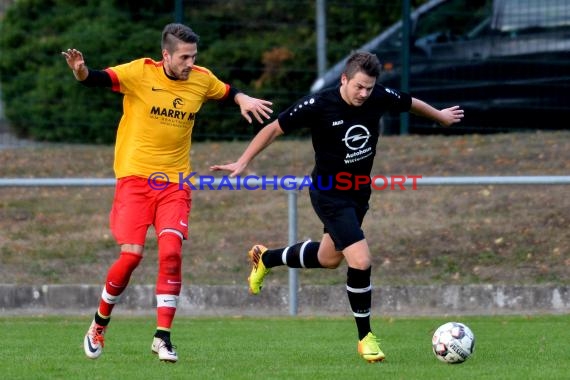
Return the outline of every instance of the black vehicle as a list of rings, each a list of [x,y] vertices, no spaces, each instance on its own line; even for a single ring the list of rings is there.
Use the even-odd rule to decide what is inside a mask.
[[[465,119],[453,128],[444,130],[417,118],[411,119],[409,132],[418,134],[435,133],[474,133],[504,132],[516,130],[563,129],[570,128],[570,1],[549,0],[431,0],[411,13],[411,32],[409,93],[439,108],[458,104],[465,109]],[[383,71],[379,78],[380,83],[396,89],[401,89],[401,67],[402,25],[399,21],[359,49],[375,53],[383,64]],[[346,57],[314,82],[310,92],[338,85]],[[399,115],[386,115],[383,120],[384,133],[399,133]]]

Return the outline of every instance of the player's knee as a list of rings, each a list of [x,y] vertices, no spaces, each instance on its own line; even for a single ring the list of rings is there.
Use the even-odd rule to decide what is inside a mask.
[[[159,264],[159,271],[165,274],[170,275],[176,274],[180,271],[181,267],[181,257],[180,253],[172,252],[160,255]]]
[[[158,245],[159,243],[159,272],[167,275],[171,275],[179,273],[181,269],[181,260],[182,262],[181,252],[182,242],[180,237],[176,234],[167,232],[160,235]]]
[[[118,266],[125,268],[126,271],[130,273],[136,269],[140,263],[142,259],[142,255],[135,253],[122,251],[119,257],[115,263]]]
[[[368,245],[364,238],[349,245],[343,249],[343,253],[346,258],[348,263],[350,267],[361,270],[366,270],[371,267],[372,260]]]
[[[369,256],[361,255],[363,256],[358,256],[352,257],[351,261],[350,262],[350,266],[356,269],[362,270],[366,270],[371,267],[371,260]]]

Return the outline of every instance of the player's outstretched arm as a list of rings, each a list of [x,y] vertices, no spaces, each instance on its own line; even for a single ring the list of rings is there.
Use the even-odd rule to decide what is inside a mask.
[[[423,101],[416,98],[412,98],[412,103],[411,107],[410,112],[416,115],[428,118],[437,122],[441,125],[447,127],[452,125],[461,121],[464,116],[464,111],[458,106],[454,106],[440,110],[437,109],[428,104]]]
[[[272,104],[272,102],[265,100],[251,97],[243,93],[237,93],[234,99],[239,106],[242,115],[249,123],[253,123],[250,114],[250,112],[261,125],[264,122],[262,118],[263,117],[268,120],[269,120],[273,111],[270,107]]]
[[[75,49],[71,48],[64,51],[60,53],[65,57],[65,58],[68,65],[73,72],[74,75],[77,80],[82,81],[86,79],[88,75],[88,70],[85,64],[84,58],[81,52]]]
[[[230,172],[230,177],[234,177],[242,173],[253,159],[263,150],[268,146],[279,136],[283,134],[283,132],[279,124],[278,120],[275,120],[269,124],[258,132],[258,133],[252,140],[240,158],[235,162],[223,165],[212,165],[209,170],[216,171],[226,171]]]

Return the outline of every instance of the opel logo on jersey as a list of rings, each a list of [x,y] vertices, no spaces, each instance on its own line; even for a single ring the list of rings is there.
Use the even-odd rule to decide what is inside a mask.
[[[184,106],[184,101],[180,98],[175,98],[172,103],[174,108],[176,109],[181,108]]]
[[[371,136],[370,132],[368,130],[365,126],[361,125],[355,125],[346,130],[345,136],[342,140],[349,149],[353,150],[357,150],[361,149],[366,146]]]

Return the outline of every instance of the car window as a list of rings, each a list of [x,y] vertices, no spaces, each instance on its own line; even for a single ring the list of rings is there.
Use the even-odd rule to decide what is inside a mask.
[[[419,16],[415,22],[412,32],[414,43],[417,47],[422,48],[426,45],[438,42],[447,42],[447,40],[469,39],[476,34],[480,33],[479,29],[487,29],[491,21],[491,12],[493,0],[450,0],[445,1]],[[388,51],[393,51],[401,48],[402,34],[401,27],[393,30],[391,34],[384,39],[382,43],[372,48],[377,55],[382,56]]]
[[[473,29],[477,28],[488,19],[491,13],[492,0],[451,0],[442,4],[437,8],[421,16],[417,22],[413,33],[415,40],[420,39],[430,36],[438,35],[455,39],[463,39],[469,37]]]
[[[529,30],[544,28],[553,28],[557,27],[570,26],[570,7],[567,0],[496,0],[494,11],[494,17],[492,25],[492,29],[500,32],[509,32]]]

